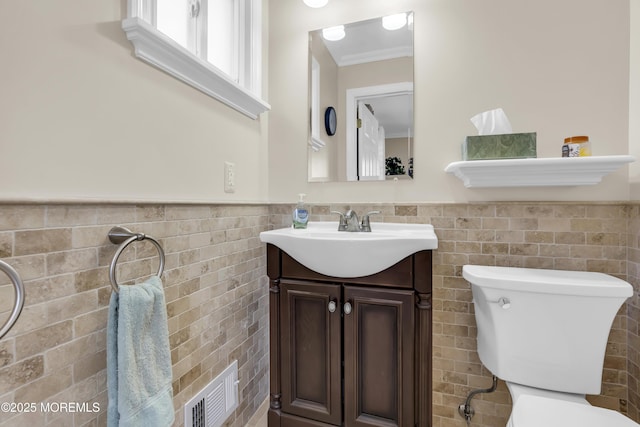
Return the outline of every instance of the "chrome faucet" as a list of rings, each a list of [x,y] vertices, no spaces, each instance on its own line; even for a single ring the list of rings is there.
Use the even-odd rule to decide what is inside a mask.
[[[337,211],[331,211],[331,213],[335,213],[340,215],[340,219],[338,229],[338,231],[357,232],[371,232],[371,229],[369,216],[375,214],[379,214],[381,211],[371,211],[364,215],[361,222],[359,220],[356,212],[350,209],[344,214]]]
[[[350,209],[344,215],[346,222],[346,231],[351,232],[358,232],[362,231],[361,228],[356,212]]]

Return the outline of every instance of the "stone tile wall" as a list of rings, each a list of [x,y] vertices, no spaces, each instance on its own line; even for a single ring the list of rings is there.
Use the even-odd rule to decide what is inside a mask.
[[[476,352],[476,333],[471,294],[468,283],[460,277],[462,264],[476,264],[591,271],[599,271],[626,279],[626,248],[628,207],[624,205],[497,204],[425,207],[418,211],[428,217],[436,228],[440,243],[434,262],[434,390],[434,426],[466,426],[465,422],[457,416],[456,409],[470,390],[489,387],[491,383],[490,374],[481,364]],[[601,395],[589,397],[594,404],[626,412],[626,315],[623,308],[615,320],[610,336],[606,354]],[[509,393],[501,381],[498,392],[473,399],[476,415],[473,419],[474,425],[487,427],[505,425],[511,408]]]
[[[107,241],[107,233],[113,225],[124,225],[137,232],[147,233],[159,240],[167,255],[163,278],[166,297],[173,368],[174,405],[176,409],[176,426],[183,426],[183,405],[231,362],[238,359],[241,403],[227,426],[243,427],[268,394],[268,287],[265,272],[265,250],[258,238],[259,232],[268,228],[268,206],[221,206],[3,205],[0,209],[0,256],[19,272],[26,286],[26,305],[16,325],[0,343],[0,402],[12,403],[14,412],[0,410],[0,426],[106,426],[106,355],[105,344],[108,301],[111,293],[108,271],[116,246]],[[134,242],[123,252],[118,263],[118,279],[124,286],[156,273],[158,260],[155,247],[148,242]],[[57,404],[70,402],[98,404],[97,412],[42,411],[41,403]],[[0,315],[3,322],[14,301],[13,289],[5,275],[0,275]],[[35,412],[25,412],[27,403],[36,403]]]
[[[359,213],[375,210],[381,210],[381,215],[372,217],[373,221],[432,223],[439,239],[439,248],[434,253],[434,294],[433,303],[434,377],[434,427],[466,427],[466,422],[457,414],[457,409],[472,389],[485,388],[491,386],[491,375],[481,364],[476,351],[476,330],[470,286],[460,275],[464,264],[492,265],[592,271],[601,271],[627,280],[627,255],[627,245],[635,260],[637,271],[639,230],[638,207],[625,204],[497,203],[473,203],[469,204],[442,204],[320,205],[311,207],[311,220],[337,220],[330,210],[344,211],[350,207]],[[614,323],[607,348],[601,395],[588,397],[593,404],[618,410],[638,419],[637,391],[632,405],[627,405],[627,383],[634,381],[637,390],[639,342],[637,324],[640,317],[636,295],[635,306],[629,305],[629,323],[626,308],[622,308]],[[471,403],[476,412],[471,425],[489,427],[505,426],[511,409],[510,395],[501,380],[496,393],[477,396]],[[271,223],[278,227],[290,224],[291,205],[271,206]],[[634,347],[631,372],[627,374],[627,342]],[[627,330],[627,323],[635,326]]]
[[[97,402],[101,409],[96,413],[14,413],[0,412],[0,426],[104,426],[106,422],[105,332],[109,294],[108,268],[116,247],[107,241],[107,231],[114,225],[122,225],[158,238],[166,251],[165,285],[173,365],[177,427],[182,426],[182,405],[234,359],[240,360],[241,405],[228,425],[243,427],[268,394],[268,303],[264,248],[257,235],[262,230],[290,225],[292,205],[189,206],[67,205],[0,205],[0,257],[18,269],[27,287],[27,304],[17,324],[0,343],[0,403]],[[471,204],[363,204],[351,206],[359,212],[382,210],[373,221],[434,223],[440,242],[434,258],[434,427],[467,426],[455,411],[471,389],[490,386],[490,374],[482,367],[476,354],[475,325],[469,285],[459,276],[465,263],[601,271],[629,280],[636,288],[635,296],[616,319],[607,348],[602,395],[589,397],[595,404],[619,410],[638,421],[640,364],[638,280],[640,273],[640,219],[639,204],[475,203]],[[141,280],[157,271],[156,249],[147,242],[136,242],[122,254],[118,267],[118,278],[125,283]],[[475,397],[473,425],[491,427],[505,425],[510,409],[509,393],[501,382],[497,393]],[[0,319],[4,319],[13,302],[13,292],[8,280],[0,274]],[[320,205],[311,207],[311,220],[337,220],[330,210],[345,211],[350,205]]]
[[[630,210],[629,216],[628,251],[628,275],[627,279],[634,287],[634,295],[629,301],[627,305],[628,322],[627,326],[628,352],[627,356],[628,384],[628,413],[631,418],[640,423],[640,296],[640,205],[635,204]]]

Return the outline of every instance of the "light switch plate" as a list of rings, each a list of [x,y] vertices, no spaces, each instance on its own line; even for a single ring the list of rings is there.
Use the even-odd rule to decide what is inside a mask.
[[[227,193],[231,193],[235,192],[235,164],[231,162],[225,161],[224,166],[224,191]]]

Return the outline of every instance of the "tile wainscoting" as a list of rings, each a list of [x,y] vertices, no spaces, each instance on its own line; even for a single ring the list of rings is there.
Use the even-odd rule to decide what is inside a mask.
[[[627,279],[634,287],[634,296],[627,302],[627,360],[628,382],[627,396],[628,402],[628,415],[637,422],[640,422],[640,204],[635,204],[630,207],[629,213],[628,238],[628,252]]]
[[[0,204],[0,257],[15,267],[24,280],[27,291],[26,307],[13,330],[0,343],[0,402],[97,402],[100,412],[0,413],[0,426],[104,426],[106,422],[106,392],[105,331],[110,291],[108,268],[117,246],[108,243],[107,232],[114,225],[122,225],[157,238],[166,250],[165,284],[173,365],[176,427],[182,426],[182,405],[233,360],[239,360],[241,404],[227,425],[235,427],[245,426],[268,394],[268,285],[265,273],[265,249],[258,237],[260,231],[290,225],[292,204],[201,205],[28,205]],[[434,427],[467,427],[456,411],[470,390],[490,386],[490,374],[482,367],[475,351],[475,325],[469,285],[459,276],[464,263],[600,271],[626,279],[634,285],[636,293],[615,320],[607,350],[602,395],[589,398],[594,404],[619,410],[638,421],[640,365],[640,303],[638,299],[640,268],[640,203],[501,203],[431,204],[311,205],[311,220],[337,220],[330,210],[382,211],[373,221],[433,223],[439,239],[439,248],[434,254]],[[157,268],[156,250],[150,243],[136,242],[122,254],[118,268],[119,280],[126,283],[145,278]],[[505,425],[510,409],[509,395],[503,382],[495,394],[475,397],[473,425],[491,427]],[[0,311],[6,313],[14,298],[8,280],[0,276]]]
[[[0,209],[0,257],[16,268],[26,285],[26,305],[15,326],[0,343],[0,402],[37,403],[36,412],[0,412],[0,426],[105,426],[107,402],[106,383],[106,334],[107,310],[110,295],[109,266],[117,246],[108,242],[107,233],[112,226],[121,225],[157,238],[167,254],[163,280],[166,297],[173,369],[173,385],[176,426],[184,425],[182,406],[232,361],[238,359],[241,403],[227,426],[244,427],[268,394],[268,290],[265,251],[257,235],[268,227],[268,206],[240,205],[195,206],[55,205],[2,205]],[[123,253],[118,263],[118,281],[124,284],[157,272],[157,251],[150,242],[133,242]],[[40,410],[42,402],[59,403],[72,402],[98,404],[98,411]],[[0,278],[1,311],[10,310],[14,291],[5,277]]]

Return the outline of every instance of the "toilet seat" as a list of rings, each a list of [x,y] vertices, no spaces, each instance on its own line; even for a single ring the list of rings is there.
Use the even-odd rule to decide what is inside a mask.
[[[509,427],[629,427],[636,427],[640,425],[621,414],[615,411],[569,401],[552,399],[536,396],[526,395],[520,397],[514,405],[509,423]]]

